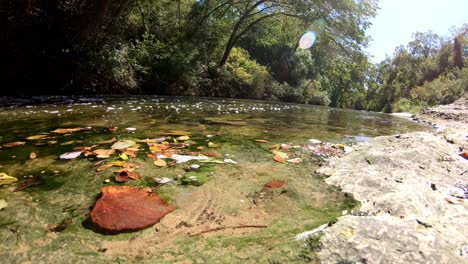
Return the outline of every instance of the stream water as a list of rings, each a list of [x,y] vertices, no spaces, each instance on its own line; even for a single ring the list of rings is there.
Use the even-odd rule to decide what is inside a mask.
[[[299,149],[291,150],[302,162],[298,164],[280,163],[274,160],[270,148],[274,145],[303,146],[311,139],[350,145],[377,136],[403,133],[426,129],[418,124],[385,114],[311,106],[240,100],[151,97],[113,98],[69,98],[56,103],[11,105],[0,108],[0,145],[11,142],[26,142],[20,146],[0,148],[0,172],[18,178],[18,182],[0,187],[0,199],[8,204],[0,213],[0,257],[10,263],[30,262],[61,263],[99,262],[196,263],[229,263],[301,262],[313,259],[313,250],[294,240],[294,235],[334,220],[345,210],[349,210],[357,205],[350,197],[325,184],[320,176],[313,173],[321,159]],[[58,156],[77,147],[89,147],[110,139],[139,141],[172,134],[191,136],[186,151],[208,151],[217,155],[219,162],[228,159],[237,163],[202,163],[199,173],[207,177],[207,182],[201,186],[183,185],[177,181],[186,174],[186,168],[196,161],[163,167],[154,166],[147,145],[139,142],[137,157],[128,160],[138,165],[139,180],[130,181],[124,185],[153,188],[164,200],[176,205],[178,209],[169,214],[153,227],[138,232],[110,235],[97,232],[89,222],[89,213],[103,186],[122,184],[115,182],[112,169],[96,172],[96,157],[80,157],[73,160],[60,160]],[[196,237],[189,235],[218,227],[250,225],[267,225],[265,229],[225,229]],[[272,190],[265,188],[264,184],[272,179],[286,182],[283,188]],[[50,131],[60,128],[77,128],[88,128],[83,131],[56,135]],[[175,179],[172,183],[157,187],[156,177]],[[30,141],[25,138],[44,134],[44,139]],[[110,160],[118,160],[120,156],[114,155]],[[119,127],[114,133],[109,127]],[[110,143],[99,148],[110,148]]]

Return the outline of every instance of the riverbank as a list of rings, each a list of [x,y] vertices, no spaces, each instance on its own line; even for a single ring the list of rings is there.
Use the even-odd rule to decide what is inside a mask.
[[[459,155],[462,149],[467,150],[468,144],[468,118],[467,95],[451,105],[430,108],[416,118],[438,128],[431,132],[417,132],[400,135],[378,137],[368,142],[357,145],[354,152],[340,159],[330,159],[327,166],[319,168],[318,172],[327,176],[326,182],[331,185],[338,186],[345,192],[352,194],[361,204],[359,212],[351,212],[339,218],[337,223],[324,231],[321,240],[322,246],[318,256],[324,263],[335,263],[341,261],[368,263],[460,263],[468,261],[468,237],[465,231],[468,224],[468,201],[453,196],[453,187],[468,184],[468,161]]]

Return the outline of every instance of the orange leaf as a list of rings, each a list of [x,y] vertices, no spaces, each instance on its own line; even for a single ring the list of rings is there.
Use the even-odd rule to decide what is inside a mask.
[[[156,159],[156,155],[151,153],[150,153],[146,155],[147,157],[152,159]]]
[[[202,154],[208,157],[215,157],[220,156],[216,153],[212,152],[202,152]]]
[[[70,133],[75,132],[86,130],[89,130],[89,128],[58,128],[60,129],[56,129],[50,132],[60,134],[66,134]]]
[[[136,152],[132,150],[126,149],[122,149],[124,150],[120,150],[120,151],[130,157],[135,158],[136,158]]]
[[[273,157],[274,160],[278,162],[283,163],[285,162],[285,159],[280,156],[276,155]]]
[[[127,174],[129,178],[135,180],[139,180],[139,178],[137,174],[136,173],[127,171]]]

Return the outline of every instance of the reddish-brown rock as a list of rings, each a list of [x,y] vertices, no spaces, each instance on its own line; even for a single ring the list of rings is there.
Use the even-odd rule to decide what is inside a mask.
[[[140,230],[149,227],[158,222],[162,217],[176,209],[176,206],[166,203],[157,195],[146,190],[128,186],[109,186],[101,189],[102,193],[102,197],[97,201],[91,213],[91,219],[93,223],[104,230],[117,233],[120,232]]]
[[[277,180],[273,180],[268,182],[265,184],[265,187],[272,188],[279,188],[283,186],[285,182],[283,181]]]

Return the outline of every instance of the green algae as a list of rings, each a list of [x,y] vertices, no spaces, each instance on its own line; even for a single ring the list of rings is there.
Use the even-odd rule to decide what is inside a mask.
[[[61,263],[70,261],[76,263],[86,262],[101,263],[116,262],[171,263],[190,260],[194,263],[288,263],[305,261],[300,257],[303,244],[294,240],[295,235],[335,220],[343,211],[358,206],[353,199],[324,183],[323,178],[312,173],[317,167],[316,160],[306,153],[297,153],[305,160],[298,165],[276,163],[268,149],[271,145],[284,143],[294,145],[305,144],[309,138],[339,142],[347,135],[370,136],[421,129],[411,123],[383,115],[330,109],[243,101],[200,101],[159,99],[145,101],[137,100],[68,105],[47,105],[1,109],[0,116],[3,121],[0,125],[0,143],[23,140],[27,137],[66,127],[93,127],[89,130],[56,137],[57,144],[50,144],[49,140],[29,141],[24,146],[0,149],[0,171],[19,178],[19,183],[0,188],[0,197],[8,202],[9,206],[0,212],[0,237],[5,238],[0,244],[0,257],[9,263],[34,262]],[[189,152],[202,151],[218,153],[218,160],[233,159],[237,164],[210,164],[193,161],[157,169],[146,155],[148,148],[142,142],[136,158],[128,159],[140,167],[135,170],[141,180],[125,183],[130,186],[151,188],[165,200],[180,207],[175,213],[183,220],[178,222],[163,221],[152,228],[132,233],[107,235],[96,231],[89,222],[89,213],[103,186],[115,185],[113,169],[96,172],[95,157],[82,157],[67,161],[58,159],[59,155],[81,146],[89,146],[115,137],[119,140],[156,138],[171,130],[184,130],[192,133],[190,141],[194,143],[183,151]],[[197,224],[206,229],[210,225],[228,225],[239,221],[245,224],[258,218],[268,228],[228,230],[192,237],[186,232],[197,232]],[[184,175],[206,176],[206,183],[199,187],[181,185],[180,180]],[[266,190],[263,184],[274,179],[286,181],[285,187],[277,190]],[[200,216],[185,216],[185,211],[198,215],[210,209],[216,210],[216,218],[199,220]],[[38,181],[18,193],[12,191],[32,177]],[[153,180],[157,177],[167,177],[176,181],[160,186]],[[186,172],[190,164],[200,164],[200,169]],[[134,239],[144,241],[128,251],[125,245],[130,248]],[[107,125],[120,127],[116,133],[108,132]],[[208,141],[217,144],[218,148],[207,148]],[[36,159],[29,159],[30,152],[38,153]],[[126,131],[126,127],[137,127],[135,132]],[[270,143],[258,143],[256,139],[266,140]],[[180,225],[184,220],[193,227]],[[196,150],[200,146],[205,146],[205,150]],[[99,146],[108,149],[111,144]],[[110,160],[119,159],[116,154]],[[164,230],[176,230],[166,234]]]

